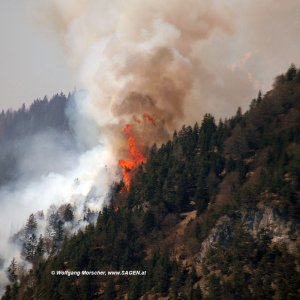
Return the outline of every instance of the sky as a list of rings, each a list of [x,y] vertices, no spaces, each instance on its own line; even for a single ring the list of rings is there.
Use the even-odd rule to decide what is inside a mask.
[[[98,90],[109,89],[109,95],[105,95],[104,99],[110,99],[115,90],[107,87],[112,81],[106,83],[107,72],[100,74],[107,66],[103,63],[105,56],[119,59],[122,55],[130,61],[138,56],[132,53],[138,52],[143,45],[133,37],[147,32],[156,36],[156,40],[149,40],[148,47],[152,43],[176,43],[180,41],[192,44],[192,51],[188,55],[198,69],[193,73],[194,81],[186,97],[185,108],[186,118],[190,123],[200,119],[205,112],[210,112],[218,118],[232,115],[238,106],[246,110],[252,98],[256,96],[260,88],[264,93],[270,89],[274,78],[286,70],[292,62],[299,66],[300,62],[300,22],[300,0],[288,0],[284,2],[277,0],[231,0],[197,1],[189,0],[184,3],[174,0],[142,2],[134,1],[126,1],[126,6],[122,6],[123,0],[110,1],[78,0],[1,0],[0,5],[0,86],[1,92],[0,109],[17,108],[24,104],[29,104],[36,98],[50,97],[55,93],[72,91],[76,87],[82,86],[94,93],[97,107],[103,93]],[[125,41],[112,47],[112,54],[100,53],[107,35]],[[195,36],[194,40],[184,37],[186,30],[192,34],[208,31],[204,36]],[[114,80],[121,82],[127,75],[122,77],[113,72]],[[96,111],[93,102],[90,106],[91,115]],[[186,49],[179,47],[176,51],[182,54]],[[171,36],[175,31],[183,37]],[[157,32],[154,27],[162,21]],[[171,17],[180,12],[176,19]],[[131,54],[126,52],[131,46]],[[105,100],[104,107],[109,107]],[[108,66],[110,73],[113,68]],[[105,84],[99,84],[100,79]],[[119,94],[125,92],[122,88]],[[188,27],[195,26],[195,30]]]
[[[1,42],[0,51],[0,88],[1,92],[0,103],[0,110],[12,108],[17,109],[24,103],[27,105],[37,98],[43,98],[46,94],[50,97],[54,94],[62,91],[67,93],[75,88],[75,80],[67,65],[65,56],[62,48],[49,31],[34,18],[26,1],[14,0],[0,0],[0,38]]]

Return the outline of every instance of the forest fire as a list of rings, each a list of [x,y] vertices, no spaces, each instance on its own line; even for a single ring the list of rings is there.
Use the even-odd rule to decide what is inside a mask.
[[[146,156],[142,153],[137,144],[137,139],[135,134],[133,130],[133,126],[131,124],[127,124],[122,131],[128,136],[127,144],[128,142],[128,147],[130,159],[119,160],[118,165],[122,168],[122,172],[123,180],[125,185],[125,189],[128,191],[130,188],[132,174],[135,169],[142,164],[147,162]],[[147,113],[143,113],[143,118],[145,122],[147,121],[151,123],[151,124],[155,126],[155,121],[153,117]],[[134,120],[136,124],[140,125],[141,123],[140,119],[135,118]]]
[[[144,113],[143,116],[144,121],[148,121],[151,122],[155,127],[156,125],[155,121],[153,117],[147,113]]]
[[[123,130],[123,131],[127,136],[128,134],[128,143],[129,153],[130,159],[119,160],[118,164],[122,169],[122,175],[126,190],[129,190],[130,186],[132,171],[136,169],[137,167],[143,163],[146,163],[147,159],[141,152],[138,148],[136,142],[136,137],[132,129],[132,125],[131,124],[127,124]]]

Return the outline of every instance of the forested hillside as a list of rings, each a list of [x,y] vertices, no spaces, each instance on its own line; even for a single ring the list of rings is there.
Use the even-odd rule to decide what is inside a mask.
[[[27,149],[21,149],[25,146],[22,141],[27,140],[31,137],[39,133],[51,130],[70,136],[71,134],[68,120],[66,116],[65,111],[67,104],[71,97],[71,94],[67,97],[61,93],[53,96],[50,100],[45,96],[43,100],[39,99],[35,100],[27,109],[24,104],[18,111],[7,110],[6,112],[2,110],[0,114],[0,186],[8,183],[17,178],[17,162],[19,155]]]
[[[27,275],[19,271],[17,262],[13,261],[8,271],[11,284],[7,288],[2,300],[15,299],[133,299],[300,299],[300,245],[299,232],[300,210],[300,71],[292,65],[286,73],[277,77],[272,90],[252,100],[248,111],[243,113],[240,108],[232,118],[217,122],[212,115],[206,114],[202,121],[191,126],[185,125],[173,135],[172,139],[159,147],[155,145],[149,151],[147,163],[140,166],[135,175],[128,193],[124,188],[124,182],[116,183],[111,189],[110,204],[100,212],[96,224],[92,223],[75,235],[63,237],[62,232],[60,250],[47,251],[42,239],[29,259],[33,267]],[[51,276],[52,270],[86,270],[95,271],[146,270],[146,276]],[[69,207],[60,213],[64,218],[73,217]]]

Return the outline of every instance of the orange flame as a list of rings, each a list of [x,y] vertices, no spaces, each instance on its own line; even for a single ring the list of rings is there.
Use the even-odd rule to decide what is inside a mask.
[[[153,117],[147,113],[144,113],[143,116],[144,121],[148,121],[151,122],[155,127],[156,125],[155,121]]]
[[[124,128],[123,130],[126,135],[128,135],[128,140],[129,154],[131,158],[132,159],[124,160],[119,160],[118,164],[122,169],[122,173],[125,186],[126,190],[129,190],[130,187],[132,171],[136,169],[140,164],[146,163],[147,159],[146,158],[139,150],[136,144],[136,138],[132,130],[132,126],[131,124],[127,124]]]
[[[125,185],[125,189],[128,191],[130,189],[131,179],[134,170],[138,168],[138,166],[147,162],[147,158],[138,148],[136,141],[136,137],[132,128],[132,124],[128,124],[123,128],[123,132],[128,136],[128,146],[130,159],[119,160],[118,165],[122,168],[122,172],[123,180]],[[156,127],[155,119],[148,113],[144,113],[143,118],[144,122],[149,122]],[[134,115],[133,120],[138,126],[142,121]]]

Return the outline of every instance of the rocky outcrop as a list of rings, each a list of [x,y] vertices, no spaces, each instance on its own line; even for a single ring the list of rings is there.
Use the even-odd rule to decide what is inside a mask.
[[[261,205],[258,205],[258,210],[250,210],[242,214],[242,220],[241,220],[245,230],[249,233],[255,238],[258,238],[262,232],[267,233],[271,238],[274,243],[282,241],[286,242],[290,240],[291,222],[287,222],[280,217],[271,207]]]
[[[210,248],[215,247],[219,246],[218,245],[222,246],[226,246],[232,236],[231,232],[232,220],[226,215],[220,218],[216,223],[216,224],[211,230],[207,238],[202,242],[200,252],[196,255],[196,259],[195,257],[197,263],[201,263],[204,258],[208,252]]]
[[[242,225],[243,229],[251,235],[255,239],[259,239],[263,233],[268,235],[273,243],[285,243],[291,253],[294,252],[296,245],[296,241],[299,237],[296,233],[296,225],[290,221],[285,220],[275,212],[275,210],[268,206],[262,204],[258,204],[256,209],[244,211],[237,213],[236,216],[231,218],[226,215],[219,218],[214,227],[210,231],[206,239],[202,242],[200,251],[195,257],[196,263],[201,263],[211,248],[226,246],[233,237],[232,231],[234,225],[238,222]]]

